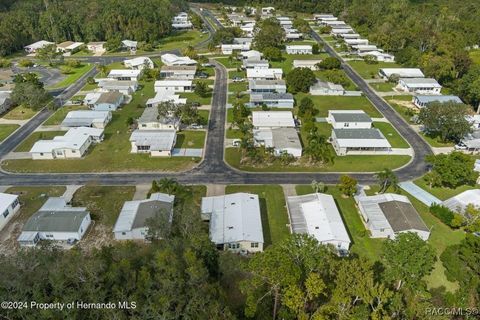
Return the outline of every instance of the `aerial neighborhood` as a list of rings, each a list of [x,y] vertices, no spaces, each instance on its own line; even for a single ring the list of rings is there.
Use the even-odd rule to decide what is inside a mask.
[[[420,3],[291,1],[246,5],[239,1],[200,3],[166,0],[148,0],[132,4],[110,0],[80,0],[76,3],[20,0],[0,8],[0,263],[5,269],[0,281],[1,301],[26,301],[28,309],[2,303],[2,315],[7,319],[47,319],[83,317],[87,319],[389,319],[436,319],[463,319],[475,319],[480,303],[480,94],[480,35],[474,0],[454,4],[447,0],[439,7],[431,0]],[[460,318],[444,310],[468,312]]]

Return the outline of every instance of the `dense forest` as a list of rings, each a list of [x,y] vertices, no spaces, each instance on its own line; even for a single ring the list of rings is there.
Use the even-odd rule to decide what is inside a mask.
[[[160,39],[171,31],[171,19],[174,14],[185,8],[185,3],[181,0],[146,0],[130,1],[108,0],[16,0],[5,0],[0,2],[0,56],[10,54],[21,49],[26,45],[41,39],[58,42],[69,40],[86,42],[108,40],[113,38],[128,39],[153,43]]]

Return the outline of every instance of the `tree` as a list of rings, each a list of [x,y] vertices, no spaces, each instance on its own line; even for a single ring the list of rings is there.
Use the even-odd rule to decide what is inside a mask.
[[[315,54],[319,54],[320,52],[320,47],[318,43],[314,43],[312,46],[312,53]]]
[[[289,72],[286,77],[286,81],[288,88],[291,93],[304,92],[308,92],[310,87],[316,82],[316,77],[312,70],[308,68],[295,68]]]
[[[96,65],[97,69],[103,76],[107,76],[111,69],[108,65]]]
[[[323,70],[329,70],[340,69],[341,67],[341,61],[334,57],[328,57],[326,58],[317,64],[318,69]]]
[[[264,56],[265,59],[269,61],[282,61],[283,57],[282,56],[282,52],[279,48],[273,47],[265,47],[262,52]]]
[[[69,59],[64,62],[65,65],[71,68],[78,68],[82,66],[82,65],[81,61],[80,61],[76,59]]]
[[[114,52],[119,51],[122,47],[122,41],[120,37],[116,36],[111,38],[106,41],[105,46],[106,50],[110,52]]]
[[[11,61],[8,60],[3,58],[0,58],[0,69],[3,68],[7,68],[11,66]]]
[[[480,107],[480,66],[473,66],[460,80],[456,82],[456,86],[455,89],[456,93],[460,95],[463,99],[465,101],[473,106]]]
[[[313,115],[315,112],[314,104],[312,100],[308,97],[307,96],[301,99],[298,109],[298,115],[299,117],[303,117],[305,114],[309,113]]]
[[[430,155],[425,158],[426,162],[432,165],[432,173],[436,175],[435,177],[436,181],[442,186],[451,188],[455,188],[461,185],[475,185],[479,175],[479,173],[474,171],[474,159],[468,155],[457,151],[455,151],[448,154]]]
[[[340,181],[338,185],[338,187],[343,194],[350,197],[354,195],[357,191],[357,185],[358,183],[356,179],[347,175],[344,175],[340,177]]]
[[[43,83],[39,80],[37,75],[33,73],[27,73],[25,74],[17,74],[14,79],[15,86],[12,91],[11,98],[14,104],[19,105],[23,105],[26,107],[34,109],[34,110],[43,107],[50,97],[44,88]]]
[[[325,192],[326,188],[326,187],[325,183],[321,182],[317,182],[316,180],[312,180],[311,185],[311,186],[315,193],[321,193]]]
[[[43,59],[48,61],[51,66],[55,63],[59,57],[63,58],[63,56],[62,52],[58,51],[57,52],[57,48],[55,44],[50,44],[52,45],[47,45],[41,48],[36,51],[36,55],[39,59]]]
[[[195,83],[195,86],[194,93],[203,98],[207,96],[209,91],[209,89],[207,83],[203,81],[199,81]]]
[[[283,29],[275,18],[269,18],[257,23],[259,29],[256,33],[253,42],[255,48],[260,51],[263,52],[265,48],[272,47],[281,47],[283,43],[285,37],[285,33]]]
[[[319,162],[324,163],[333,163],[334,157],[332,150],[327,142],[327,138],[315,131],[308,133],[307,140],[307,144],[304,150],[304,154],[311,162],[315,163]]]
[[[198,55],[195,49],[192,45],[188,45],[184,50],[183,48],[182,54],[185,56],[187,56],[192,59],[196,59],[198,56]]]
[[[426,107],[421,109],[417,119],[424,127],[427,133],[434,136],[439,136],[442,141],[452,141],[457,142],[462,139],[465,135],[471,131],[471,126],[466,117],[469,113],[470,109],[467,105],[451,102],[441,103],[437,102],[428,103]]]
[[[394,192],[395,192],[399,191],[398,178],[395,174],[391,169],[385,168],[384,170],[376,173],[375,175],[377,179],[380,186],[380,193],[384,193],[388,190],[389,186],[393,188]]]
[[[470,232],[480,232],[480,208],[471,203],[466,206],[466,207],[463,213],[464,218],[463,220],[465,224],[465,229]]]
[[[305,20],[300,18],[294,18],[293,21],[292,26],[293,24],[293,28],[297,29],[298,31],[304,34],[306,34],[310,33],[311,29],[309,24],[308,21]]]
[[[426,242],[421,239],[417,234],[409,232],[407,233],[401,233],[397,234],[395,240],[387,240],[383,246],[382,260],[385,266],[386,277],[391,281],[395,282],[395,287],[398,291],[404,283],[412,287],[417,287],[423,285],[423,278],[428,275],[432,271],[436,258],[435,250]]]
[[[378,62],[376,56],[372,55],[368,55],[364,56],[364,62],[367,64],[373,65],[374,64],[378,64]]]

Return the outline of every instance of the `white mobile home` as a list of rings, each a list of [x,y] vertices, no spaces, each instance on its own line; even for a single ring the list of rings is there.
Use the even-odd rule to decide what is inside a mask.
[[[249,107],[256,107],[265,105],[270,108],[293,108],[294,104],[294,98],[292,94],[288,93],[250,93],[250,100]]]
[[[21,233],[17,240],[21,246],[35,246],[39,240],[61,241],[74,240],[78,241],[82,239],[91,223],[91,219],[89,211],[84,207],[73,207],[67,204],[64,198],[49,198],[41,208],[32,216],[28,220],[24,225]]]
[[[55,43],[43,40],[41,40],[29,45],[28,45],[24,47],[25,51],[30,54],[38,52],[37,51],[37,50],[42,49],[47,46],[52,45]]]
[[[420,108],[420,109],[425,107],[430,103],[436,102],[441,103],[452,103],[463,104],[463,102],[458,96],[452,95],[418,95],[413,97],[413,101],[412,101],[416,107]]]
[[[248,83],[249,91],[252,93],[286,93],[286,84],[284,80],[249,80]]]
[[[219,250],[230,250],[236,252],[262,252],[264,240],[263,236],[261,216],[258,195],[245,193],[235,193],[221,196],[207,197],[202,198],[201,212],[204,219],[209,221],[210,235],[211,240]]]
[[[302,153],[302,145],[296,129],[294,128],[265,128],[261,129],[253,129],[253,135],[254,141],[256,146],[263,146],[267,148],[273,148],[275,156],[279,156],[285,153],[289,154],[297,158],[301,157]]]
[[[155,87],[154,85],[155,92],[165,92],[172,93],[192,92],[193,90],[193,84],[192,80],[158,80],[160,81],[155,81]]]
[[[111,120],[112,118],[112,113],[109,111],[102,111],[80,110],[75,110],[69,112],[66,116],[61,125],[62,128],[81,127],[88,127],[104,129]]]
[[[179,130],[179,120],[174,117],[160,117],[157,107],[147,107],[144,111],[141,116],[137,121],[138,126],[138,130],[168,130],[166,129],[175,130]]]
[[[317,70],[317,64],[321,62],[323,60],[317,59],[306,59],[304,60],[293,60],[293,68],[307,68],[312,70],[313,71]]]
[[[296,126],[295,121],[293,115],[291,111],[252,111],[252,124],[255,129],[272,128],[295,128]]]
[[[118,92],[124,95],[130,95],[134,93],[134,92],[138,90],[138,82],[136,81],[127,81],[112,79],[107,79],[103,80],[103,79],[98,82],[99,89],[100,87],[101,91],[111,92]]]
[[[136,70],[116,69],[112,69],[108,75],[108,78],[124,81],[139,81],[139,78],[141,74],[141,70]]]
[[[338,96],[345,95],[345,90],[342,85],[324,81],[317,79],[316,83],[310,87],[309,91],[311,95],[321,95]]]
[[[283,75],[283,70],[280,68],[270,68],[266,69],[247,69],[247,79],[250,80],[281,80]]]
[[[114,111],[118,109],[123,102],[125,96],[121,93],[116,91],[109,91],[111,92],[107,92],[101,93],[101,94],[97,100],[93,103],[93,110],[98,111]]]
[[[375,128],[369,129],[333,129],[330,140],[338,156],[344,156],[354,154],[374,155],[380,152],[386,152],[391,151],[391,145],[382,133],[381,131]]]
[[[20,209],[20,205],[18,197],[18,195],[16,195],[5,193],[0,193],[0,232],[11,219],[19,210]]]
[[[396,75],[400,78],[424,78],[424,75],[422,71],[418,68],[381,68],[379,71],[379,76],[384,79],[387,80],[392,76]]]
[[[154,64],[152,60],[148,57],[136,57],[136,58],[124,60],[124,63],[123,61],[125,67],[128,68],[136,70],[142,70],[145,68],[152,69],[154,68]]]
[[[196,65],[197,61],[185,56],[178,56],[174,54],[169,53],[161,55],[161,59],[162,63],[168,66],[183,65]]]
[[[0,114],[2,114],[8,111],[12,105],[13,104],[11,98],[11,92],[9,91],[0,91]]]
[[[194,80],[197,69],[198,68],[195,66],[162,66],[160,73],[160,77],[167,79],[178,80]]]
[[[131,153],[150,153],[151,156],[166,157],[171,156],[176,140],[176,130],[135,130],[132,134],[130,138],[131,146]]]
[[[408,92],[422,94],[433,94],[440,95],[442,87],[435,79],[431,78],[400,78],[397,88],[405,92]]]
[[[355,129],[370,129],[372,126],[372,119],[362,110],[329,110],[328,113],[327,122],[331,124],[334,129],[342,129],[346,128]]]
[[[310,45],[287,45],[286,48],[286,53],[289,54],[312,54],[312,46]]]

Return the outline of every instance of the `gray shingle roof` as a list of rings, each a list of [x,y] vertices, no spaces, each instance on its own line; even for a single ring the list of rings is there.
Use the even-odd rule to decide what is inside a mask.
[[[372,119],[365,113],[338,113],[332,112],[332,115],[336,122],[372,122]]]
[[[338,140],[339,139],[385,139],[385,138],[381,132],[377,129],[373,128],[369,129],[333,129]]]

